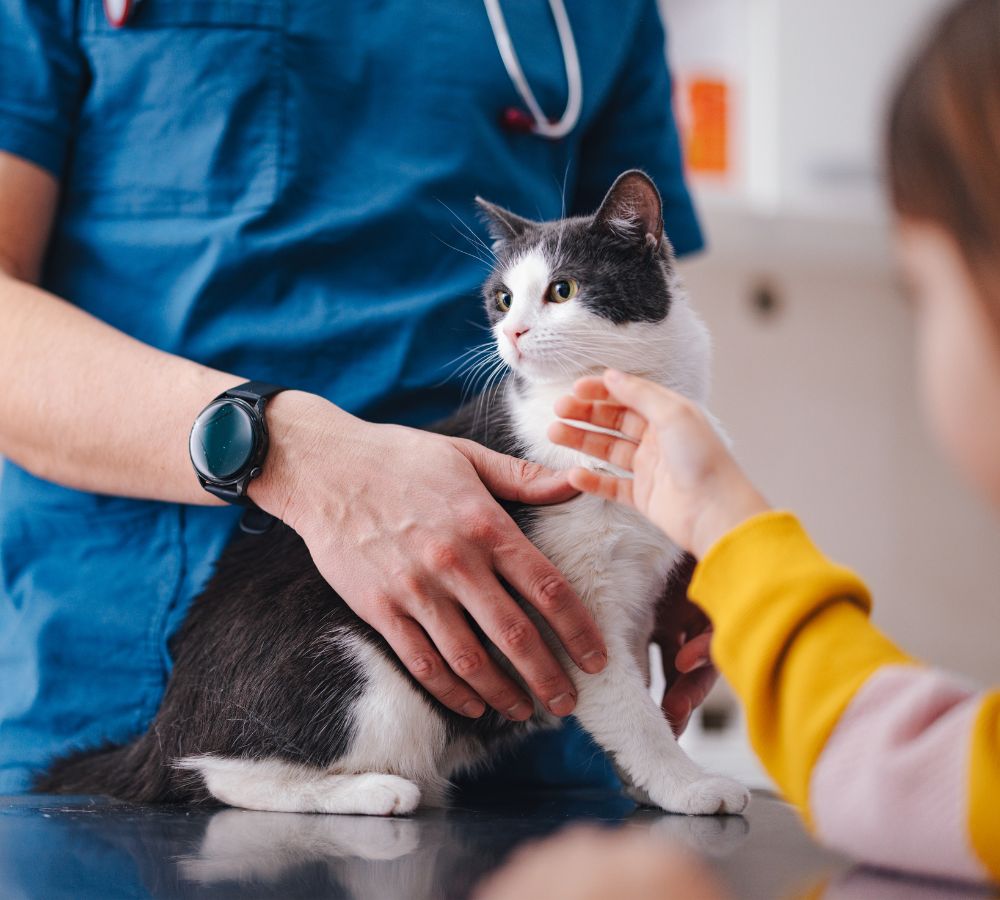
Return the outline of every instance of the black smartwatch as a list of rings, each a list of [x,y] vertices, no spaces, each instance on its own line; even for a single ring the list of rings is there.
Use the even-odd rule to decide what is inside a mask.
[[[190,458],[200,483],[205,490],[230,503],[247,507],[254,515],[244,515],[243,530],[260,531],[273,520],[259,510],[246,494],[250,482],[261,474],[268,450],[268,434],[264,414],[267,401],[286,388],[254,381],[242,384],[219,395],[196,418],[189,437]]]

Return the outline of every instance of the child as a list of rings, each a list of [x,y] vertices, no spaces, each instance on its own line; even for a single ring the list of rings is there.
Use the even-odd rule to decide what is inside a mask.
[[[584,378],[555,408],[560,417],[615,430],[620,438],[556,423],[550,439],[635,473],[633,481],[579,468],[570,477],[576,488],[633,505],[700,560],[689,594],[714,622],[713,657],[745,704],[753,746],[788,799],[800,809],[819,839],[863,861],[937,876],[1000,881],[1000,691],[980,692],[962,680],[913,661],[868,622],[871,603],[866,587],[854,573],[826,560],[791,513],[771,511],[696,405],[643,379],[609,371],[601,378]],[[889,164],[901,266],[913,293],[923,400],[936,435],[960,470],[1000,508],[1000,1],[964,0],[948,12],[910,69],[893,104],[889,136]]]

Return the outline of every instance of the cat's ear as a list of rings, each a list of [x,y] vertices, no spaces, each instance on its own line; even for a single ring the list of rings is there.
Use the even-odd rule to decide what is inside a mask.
[[[496,242],[504,242],[520,236],[536,223],[515,214],[478,196],[474,199],[492,239]]]
[[[614,235],[655,251],[659,250],[663,236],[662,204],[659,192],[651,179],[641,170],[630,170],[619,176],[610,189],[594,217],[593,227],[609,231]]]

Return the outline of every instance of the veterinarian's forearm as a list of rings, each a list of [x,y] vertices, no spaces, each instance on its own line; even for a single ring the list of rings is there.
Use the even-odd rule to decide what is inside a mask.
[[[187,454],[187,436],[193,420],[209,400],[241,379],[146,346],[64,301],[13,276],[0,267],[0,453],[37,476],[85,491],[202,504],[218,502],[197,483]]]
[[[187,457],[187,434],[196,415],[215,395],[241,380],[146,346],[68,303],[34,286],[38,284],[58,205],[60,185],[51,173],[15,155],[0,151],[0,453],[34,474],[70,487],[95,492],[204,504],[218,502],[200,488]],[[157,303],[156,297],[128,297],[130,303]]]
[[[1000,694],[984,696],[955,678],[917,664],[882,635],[868,620],[871,604],[867,589],[855,574],[826,560],[790,514],[769,512],[747,521],[716,544],[698,565],[689,595],[709,613],[715,627],[713,657],[744,703],[753,747],[787,797],[796,804],[822,839],[867,862],[942,876],[1000,880],[1000,728]]]

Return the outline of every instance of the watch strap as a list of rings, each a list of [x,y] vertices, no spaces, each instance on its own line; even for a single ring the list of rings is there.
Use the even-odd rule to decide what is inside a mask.
[[[219,485],[208,481],[199,475],[198,477],[202,487],[208,492],[230,504],[256,508],[256,506],[246,493],[247,480],[228,485]]]
[[[288,388],[258,381],[248,381],[224,392],[215,399],[234,398],[250,403],[255,404],[261,400],[265,401]]]

